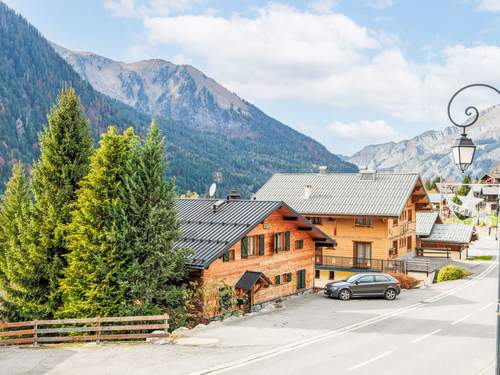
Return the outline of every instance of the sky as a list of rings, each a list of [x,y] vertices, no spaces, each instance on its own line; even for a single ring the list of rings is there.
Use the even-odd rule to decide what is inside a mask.
[[[38,28],[47,39],[72,50],[93,52],[117,60],[128,62],[151,58],[159,58],[181,64],[191,64],[229,89],[280,121],[316,139],[337,154],[351,155],[366,145],[410,138],[428,130],[439,130],[450,124],[446,112],[448,100],[455,91],[467,84],[481,82],[500,87],[500,0],[317,0],[313,1],[215,0],[6,0],[5,2]],[[464,120],[463,110],[468,105],[476,105],[481,109],[500,102],[500,96],[484,89],[471,89],[459,97],[451,112],[458,122]]]

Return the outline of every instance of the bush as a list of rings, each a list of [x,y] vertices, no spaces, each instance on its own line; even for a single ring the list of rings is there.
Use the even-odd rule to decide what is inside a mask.
[[[390,273],[388,274],[395,278],[400,282],[400,287],[403,289],[411,289],[417,287],[420,282],[419,280],[411,276],[401,273]]]
[[[452,265],[449,265],[444,267],[439,271],[437,279],[438,282],[461,279],[471,274],[471,272],[461,267]]]

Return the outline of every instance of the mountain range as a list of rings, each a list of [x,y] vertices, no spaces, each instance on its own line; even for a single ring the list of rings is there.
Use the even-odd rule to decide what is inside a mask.
[[[462,179],[462,174],[454,164],[451,153],[451,146],[462,130],[457,127],[450,126],[440,131],[429,131],[410,139],[399,142],[391,142],[367,146],[350,157],[344,159],[359,166],[363,166],[380,171],[391,172],[419,172],[424,179],[430,179],[437,176],[445,178],[451,177],[455,179]],[[500,161],[500,104],[480,112],[477,122],[467,130],[469,136],[477,146],[476,156],[473,163],[466,172],[473,177],[479,177],[486,172],[491,170]]]
[[[239,188],[245,196],[255,190],[273,173],[282,171],[297,172],[315,171],[319,165],[327,165],[331,171],[353,172],[357,170],[356,166],[339,158],[319,143],[272,118],[189,65],[177,65],[161,60],[147,60],[129,64],[118,62],[90,53],[75,53],[50,43],[22,17],[0,2],[0,182],[4,183],[8,177],[13,160],[22,160],[28,164],[38,156],[37,137],[46,124],[46,116],[63,86],[73,86],[79,95],[96,139],[111,123],[121,129],[132,126],[140,134],[144,133],[153,117],[157,120],[167,140],[168,175],[175,176],[179,191],[191,190],[204,194],[212,181],[214,171],[222,172],[223,179],[218,193],[222,195],[233,188]]]

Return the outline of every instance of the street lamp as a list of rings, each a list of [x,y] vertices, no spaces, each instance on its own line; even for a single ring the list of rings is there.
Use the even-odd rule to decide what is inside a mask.
[[[463,91],[472,87],[482,87],[491,89],[500,95],[500,91],[491,85],[475,83],[475,84],[467,85],[456,92],[450,99],[448,106],[448,116],[453,125],[463,128],[461,136],[457,139],[452,147],[452,152],[455,164],[459,167],[463,174],[472,163],[475,155],[476,147],[470,138],[467,137],[466,128],[476,123],[479,117],[479,110],[474,106],[470,106],[465,109],[465,114],[470,117],[465,123],[461,124],[454,121],[451,115],[451,105],[456,96]],[[496,310],[497,318],[496,347],[496,374],[500,375],[500,268],[499,266],[498,275],[498,289],[497,306]],[[496,239],[498,240],[498,232],[500,204],[500,184],[497,199],[497,218]],[[500,241],[498,241],[498,246],[499,253],[496,257],[500,256]]]

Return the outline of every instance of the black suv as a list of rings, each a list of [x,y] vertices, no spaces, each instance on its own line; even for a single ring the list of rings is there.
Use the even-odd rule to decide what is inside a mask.
[[[356,274],[345,280],[337,281],[326,284],[325,289],[325,295],[346,301],[352,297],[381,296],[389,300],[394,300],[400,292],[400,282],[390,275],[382,273],[363,273],[359,274]]]

